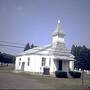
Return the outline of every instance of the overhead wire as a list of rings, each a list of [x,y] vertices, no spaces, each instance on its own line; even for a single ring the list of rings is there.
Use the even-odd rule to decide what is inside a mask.
[[[0,42],[5,43],[13,44],[22,45],[26,45],[24,44],[17,43],[6,41],[0,41]]]
[[[4,46],[11,47],[19,48],[23,48],[25,47],[13,45],[4,44],[0,44],[0,46]]]
[[[15,43],[15,42],[3,41],[3,40],[0,40],[0,47],[5,47],[5,48],[1,48],[1,50],[0,51],[2,51],[5,52],[5,50],[7,51],[7,50],[14,51],[15,53],[18,52],[18,50],[13,50],[13,49],[24,49],[25,46],[25,44]],[[9,48],[8,48],[9,47]],[[5,49],[6,48],[6,49]]]

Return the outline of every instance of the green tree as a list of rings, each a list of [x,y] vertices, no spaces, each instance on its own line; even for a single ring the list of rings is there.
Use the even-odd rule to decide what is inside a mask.
[[[24,49],[24,51],[31,49],[30,48],[30,47],[29,43],[27,43]]]
[[[15,62],[15,56],[8,54],[4,53],[0,53],[0,58],[1,66],[3,66],[3,64],[7,64],[7,67],[9,63],[10,63],[14,64]]]
[[[76,52],[76,48],[75,45],[72,45],[71,52],[74,56]]]
[[[4,62],[3,61],[3,55],[0,51],[0,59],[1,65],[2,67]]]
[[[75,57],[75,63],[74,64],[75,68],[79,69],[80,68],[83,70],[90,70],[90,49],[88,49],[85,45],[81,47],[82,46],[77,46],[73,45],[71,51],[71,52]]]
[[[34,44],[31,44],[31,49],[35,47]]]

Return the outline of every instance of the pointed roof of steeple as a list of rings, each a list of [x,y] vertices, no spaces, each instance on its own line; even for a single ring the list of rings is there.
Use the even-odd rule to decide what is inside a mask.
[[[64,37],[65,34],[62,28],[60,20],[58,20],[57,26],[55,30],[52,34],[52,36],[61,35],[63,35]]]

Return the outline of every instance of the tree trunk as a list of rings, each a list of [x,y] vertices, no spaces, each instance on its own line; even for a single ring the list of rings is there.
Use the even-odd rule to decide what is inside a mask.
[[[82,70],[81,77],[82,82],[82,86],[84,86],[84,70]]]
[[[8,68],[8,64],[7,62],[7,66]]]
[[[3,66],[3,62],[1,62],[1,66]]]

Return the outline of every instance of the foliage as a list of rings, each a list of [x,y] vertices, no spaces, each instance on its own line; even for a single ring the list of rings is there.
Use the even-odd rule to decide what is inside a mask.
[[[80,78],[81,76],[81,72],[71,71],[69,71],[70,75],[74,78]]]
[[[0,53],[0,59],[1,65],[4,63],[8,63],[6,64],[11,63],[15,63],[15,56],[8,54],[4,53]]]
[[[31,44],[31,49],[34,48],[34,44]]]
[[[89,49],[85,46],[77,46],[73,45],[71,51],[71,52],[75,57],[75,63],[74,64],[75,68],[79,69],[80,68],[83,70],[90,70],[90,49]]]
[[[30,47],[29,43],[27,43],[24,49],[24,51],[31,49],[30,48]]]
[[[59,70],[55,72],[56,77],[59,78],[67,78],[67,72],[63,71],[59,71]]]
[[[35,47],[38,47],[33,44],[29,45],[31,44],[27,43],[24,49],[24,51],[31,49]]]

